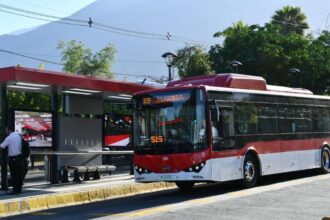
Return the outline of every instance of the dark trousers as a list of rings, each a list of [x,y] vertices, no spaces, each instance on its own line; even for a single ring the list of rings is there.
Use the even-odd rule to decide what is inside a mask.
[[[9,157],[9,167],[12,181],[13,187],[13,192],[20,193],[22,190],[23,181],[26,173],[26,159],[20,156],[16,156],[12,157]]]

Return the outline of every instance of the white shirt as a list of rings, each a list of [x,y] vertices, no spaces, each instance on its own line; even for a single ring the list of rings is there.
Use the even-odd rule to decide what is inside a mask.
[[[22,139],[20,135],[18,133],[12,132],[11,132],[0,145],[1,148],[6,148],[8,145],[8,156],[16,156],[20,154],[21,154],[22,143]]]
[[[217,129],[213,126],[212,127],[212,136],[213,138],[218,137],[218,133]],[[199,133],[200,137],[204,136],[205,134],[205,129],[203,129],[205,128],[201,129]]]

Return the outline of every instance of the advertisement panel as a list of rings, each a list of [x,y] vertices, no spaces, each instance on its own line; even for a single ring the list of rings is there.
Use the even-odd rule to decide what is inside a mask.
[[[50,112],[28,111],[14,110],[14,119],[15,131],[21,134],[25,140],[29,141],[30,147],[52,147],[52,115]]]

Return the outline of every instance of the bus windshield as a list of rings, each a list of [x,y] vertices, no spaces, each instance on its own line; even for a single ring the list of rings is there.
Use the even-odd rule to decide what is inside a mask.
[[[149,154],[165,154],[184,153],[200,151],[207,147],[205,134],[207,134],[205,126],[205,114],[206,110],[205,101],[205,92],[199,89],[184,90],[152,93],[141,96],[137,96],[134,100],[134,135],[133,140],[136,153]]]

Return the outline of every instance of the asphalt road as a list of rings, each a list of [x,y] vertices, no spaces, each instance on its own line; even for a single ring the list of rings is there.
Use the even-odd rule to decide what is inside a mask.
[[[330,197],[328,191],[330,183],[330,175],[319,175],[314,171],[303,172],[281,175],[277,175],[264,178],[259,186],[251,189],[242,189],[237,181],[224,184],[199,185],[190,193],[185,194],[181,193],[176,189],[116,199],[95,203],[49,210],[17,216],[10,217],[6,219],[23,219],[21,220],[44,219],[50,220],[54,219],[69,220],[76,219],[82,220],[89,219],[181,219],[208,219],[309,219],[321,219],[325,216],[330,216]]]

